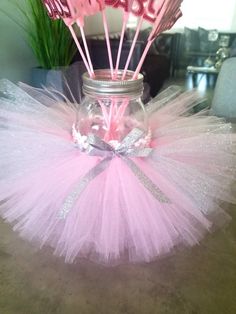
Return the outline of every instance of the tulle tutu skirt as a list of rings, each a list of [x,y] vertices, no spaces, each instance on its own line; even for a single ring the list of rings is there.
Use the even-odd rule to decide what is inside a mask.
[[[236,138],[232,131],[231,125],[216,117],[207,115],[207,111],[193,114],[192,109],[196,102],[196,94],[188,92],[180,94],[175,91],[172,97],[165,94],[147,105],[147,111],[149,115],[149,125],[152,131],[152,152],[146,157],[128,157],[137,169],[154,184],[164,198],[154,196],[131,167],[118,156],[113,157],[102,171],[93,177],[72,204],[65,216],[61,218],[61,210],[77,184],[81,180],[102,161],[102,156],[90,156],[80,151],[73,141],[71,131],[76,115],[76,108],[72,105],[59,100],[46,91],[34,89],[22,84],[17,86],[3,79],[0,84],[1,100],[0,130],[1,150],[0,158],[1,174],[0,185],[1,215],[22,237],[37,242],[38,246],[48,245],[52,247],[56,255],[64,257],[67,262],[73,262],[80,256],[108,264],[126,261],[137,262],[150,261],[171,251],[176,247],[184,245],[191,246],[199,243],[206,231],[211,231],[215,225],[228,218],[222,210],[219,202],[236,202],[235,196],[232,190],[232,183],[235,178],[235,150]]]

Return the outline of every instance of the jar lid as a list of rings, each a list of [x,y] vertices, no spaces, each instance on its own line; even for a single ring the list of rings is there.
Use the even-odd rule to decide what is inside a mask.
[[[132,71],[127,71],[126,75],[124,80],[122,80],[123,71],[121,70],[118,71],[116,79],[111,80],[111,73],[110,69],[100,69],[94,71],[95,75],[95,78],[91,78],[87,72],[83,74],[82,78],[83,80],[83,91],[85,95],[94,96],[92,95],[103,96],[117,95],[122,96],[131,96],[136,97],[141,95],[143,91],[143,75],[141,74],[138,75],[137,79],[132,79],[134,72]]]

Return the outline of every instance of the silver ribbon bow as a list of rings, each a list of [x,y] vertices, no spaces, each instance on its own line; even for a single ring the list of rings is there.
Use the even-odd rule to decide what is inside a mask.
[[[74,204],[81,194],[93,179],[101,173],[106,170],[111,160],[115,157],[120,157],[127,165],[142,184],[159,202],[164,203],[170,203],[170,200],[164,194],[151,180],[136,164],[130,157],[148,157],[152,150],[152,148],[146,148],[148,147],[141,148],[135,147],[135,143],[144,135],[144,131],[139,129],[135,128],[127,135],[119,145],[115,148],[98,137],[94,135],[88,135],[88,141],[89,145],[88,154],[91,156],[100,156],[105,157],[100,162],[86,173],[78,182],[75,186],[72,192],[68,196],[65,200],[59,214],[60,218],[65,219],[68,214],[72,208]]]

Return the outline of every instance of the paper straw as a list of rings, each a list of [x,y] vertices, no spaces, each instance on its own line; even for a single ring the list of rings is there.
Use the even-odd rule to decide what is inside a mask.
[[[157,19],[153,26],[153,28],[149,36],[149,40],[156,36],[161,32],[169,28],[168,27],[168,26],[172,20],[177,21],[176,16],[180,17],[182,15],[178,15],[178,13],[181,13],[180,8],[180,7],[182,0],[177,0],[175,1],[171,0],[167,0],[162,2],[161,9]],[[171,23],[172,25],[173,27],[173,23]]]
[[[153,41],[154,40],[149,40],[151,41],[148,41],[146,46],[144,50],[138,65],[132,78],[133,80],[136,79],[140,71],[144,61],[148,52],[149,48],[150,48]]]
[[[92,64],[90,54],[89,52],[87,43],[84,31],[84,28],[77,23],[78,27],[79,26],[83,42],[87,58],[91,72],[93,78],[95,76],[94,73],[93,65]]]
[[[129,99],[127,98],[128,99],[124,99],[124,100],[120,106],[116,115],[115,119],[120,120],[123,116],[127,107],[129,103]]]
[[[108,123],[109,121],[108,127],[108,131],[110,131],[111,126],[113,119],[114,121],[113,117],[114,113],[113,115],[114,109],[114,100],[113,98],[110,106],[109,114]]]
[[[124,80],[126,75],[129,64],[134,50],[137,39],[139,35],[140,30],[143,22],[143,16],[141,16],[139,20],[139,21],[136,31],[129,53],[125,66],[122,77],[122,80]]]
[[[110,42],[109,36],[108,25],[106,17],[105,12],[106,11],[102,10],[102,16],[104,28],[105,35],[107,48],[109,61],[111,73],[111,78],[115,77],[114,76],[114,73],[112,57]]]
[[[85,56],[80,44],[76,35],[72,26],[71,25],[67,25],[75,42],[77,47],[79,51],[86,68],[88,72],[90,77],[93,77],[93,75],[91,71]]]
[[[149,0],[143,4],[144,6],[144,12],[142,16],[140,17],[139,22],[137,26],[136,32],[134,37],[133,40],[128,57],[126,63],[122,77],[122,80],[124,80],[129,64],[134,50],[137,39],[141,29],[145,13],[146,13],[146,8],[150,3],[153,0]],[[131,1],[133,2],[135,0]],[[161,0],[164,1],[166,0]]]
[[[103,104],[102,100],[98,100],[100,106],[102,110],[103,117],[105,121],[107,127],[108,129],[109,124],[109,120],[106,106]]]
[[[90,77],[93,77],[94,75],[93,68],[91,62],[90,56],[87,47],[87,45],[84,33],[80,22],[78,16],[77,19],[73,17],[71,20],[69,17],[69,22],[66,22],[67,19],[64,19],[65,24],[67,25],[71,33],[74,40],[79,51],[86,68],[88,72]],[[83,51],[79,42],[72,26],[75,22],[75,20],[81,31],[82,38],[87,56],[89,63],[89,65]],[[67,3],[69,7],[70,12],[74,12],[74,7],[71,2],[71,0],[67,0]]]
[[[121,54],[122,48],[124,37],[125,32],[127,24],[129,17],[129,12],[124,12],[123,22],[122,29],[121,33],[120,38],[119,46],[117,56],[115,72],[115,76],[117,77],[117,73],[119,69],[119,66]]]
[[[182,0],[178,0],[173,2],[173,0],[167,0],[162,3],[162,6],[160,12],[156,21],[153,26],[153,29],[150,34],[148,38],[148,41],[134,74],[132,79],[136,79],[140,71],[148,51],[156,37],[162,32],[172,25],[173,26],[172,20],[176,22],[177,18],[178,18],[182,15],[177,14],[180,12],[179,7]]]

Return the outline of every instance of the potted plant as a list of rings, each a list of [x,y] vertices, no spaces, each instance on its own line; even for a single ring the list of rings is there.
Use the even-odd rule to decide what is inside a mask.
[[[72,66],[72,68],[67,68],[71,63],[76,52],[76,47],[68,29],[62,20],[52,20],[49,18],[41,0],[25,0],[25,5],[16,0],[11,4],[19,11],[21,16],[19,19],[15,18],[7,12],[3,12],[7,15],[24,30],[25,36],[27,42],[32,49],[38,61],[38,67],[32,69],[32,79],[31,84],[36,87],[46,86],[51,85],[60,91],[64,92],[65,83],[64,85],[65,78],[69,84],[74,80],[71,80],[71,76],[77,75],[78,78],[80,76],[74,72],[79,71],[78,66]],[[74,87],[70,86],[73,92]]]

